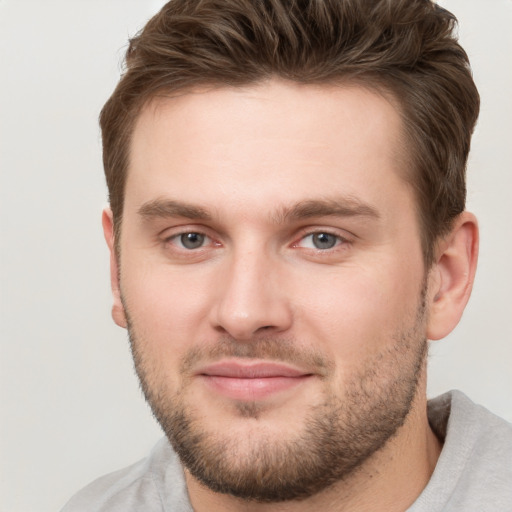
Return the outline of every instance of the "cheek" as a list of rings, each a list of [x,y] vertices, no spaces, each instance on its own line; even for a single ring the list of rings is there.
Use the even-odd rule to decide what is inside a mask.
[[[139,338],[144,340],[147,350],[151,350],[157,357],[176,359],[177,354],[181,355],[193,342],[205,336],[201,329],[202,321],[208,309],[204,275],[192,277],[185,272],[164,266],[149,267],[136,264],[131,267],[127,265],[122,276],[121,287],[126,307],[132,324]]]
[[[301,312],[297,317],[302,326],[299,330],[307,337],[313,337],[340,364],[347,366],[357,365],[358,361],[381,351],[388,345],[396,343],[397,334],[415,322],[421,290],[421,281],[419,272],[402,272],[396,267],[385,267],[378,271],[373,270],[379,266],[367,270],[360,268],[336,269],[322,287],[317,280],[316,286],[308,286],[307,291],[302,294]]]

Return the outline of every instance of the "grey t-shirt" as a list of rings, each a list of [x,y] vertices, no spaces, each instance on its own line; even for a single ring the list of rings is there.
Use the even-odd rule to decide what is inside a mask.
[[[428,402],[429,422],[439,438],[444,439],[444,445],[434,472],[427,486],[407,512],[512,512],[512,425],[472,402],[460,391],[452,391]],[[71,499],[61,512],[193,512],[188,497],[182,469],[179,461],[165,437],[157,443],[147,458],[129,467],[102,477],[90,484]]]

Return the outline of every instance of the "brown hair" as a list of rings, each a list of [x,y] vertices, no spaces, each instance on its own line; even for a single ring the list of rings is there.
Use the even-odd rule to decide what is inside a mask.
[[[471,136],[479,111],[479,96],[472,78],[467,56],[454,35],[456,20],[452,14],[428,0],[172,0],[163,7],[130,42],[126,55],[126,70],[114,92],[103,108],[100,118],[103,141],[103,159],[117,239],[119,239],[131,135],[140,109],[157,94],[181,91],[201,85],[241,86],[276,77],[305,84],[316,84],[352,81],[391,95],[401,110],[410,168],[406,177],[416,191],[425,263],[431,265],[436,239],[450,231],[453,219],[465,209],[465,171]]]

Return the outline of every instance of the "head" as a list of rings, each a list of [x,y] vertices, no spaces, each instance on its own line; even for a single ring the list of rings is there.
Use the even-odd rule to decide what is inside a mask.
[[[455,35],[456,19],[452,14],[428,0],[347,0],[269,1],[215,0],[199,2],[184,0],[174,0],[164,6],[131,41],[126,56],[126,71],[113,94],[102,110],[100,121],[103,135],[104,166],[117,236],[118,240],[122,224],[124,190],[129,162],[131,136],[140,111],[151,99],[161,95],[170,95],[205,86],[247,86],[275,77],[303,84],[356,83],[385,95],[393,101],[400,112],[404,126],[402,144],[409,160],[403,176],[415,190],[417,214],[421,226],[422,246],[427,267],[432,261],[436,240],[451,230],[453,220],[465,209],[465,172],[471,136],[479,112],[479,96],[472,78],[466,53],[458,43]]]
[[[200,2],[173,0],[132,40],[127,55],[127,71],[101,113],[105,165],[112,212],[104,215],[105,232],[111,251],[114,319],[129,331],[136,368],[148,403],[192,477],[214,491],[259,501],[301,500],[350,477],[396,439],[413,437],[424,415],[426,338],[440,338],[454,327],[468,298],[475,267],[476,225],[464,210],[464,174],[470,138],[478,110],[478,96],[471,79],[466,56],[453,37],[454,17],[427,1],[279,1],[205,0]]]

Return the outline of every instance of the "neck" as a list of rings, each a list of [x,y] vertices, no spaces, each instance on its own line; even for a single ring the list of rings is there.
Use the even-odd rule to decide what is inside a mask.
[[[248,502],[232,496],[216,493],[205,487],[186,471],[185,475],[191,503],[195,512],[270,512],[300,512],[314,510],[322,510],[326,512],[341,512],[347,510],[358,512],[377,510],[384,512],[397,512],[406,510],[416,499],[428,483],[434,469],[441,450],[441,444],[429,426],[427,415],[425,383],[418,387],[415,400],[404,424],[391,439],[348,478],[315,495],[303,500],[278,503],[262,503]]]

